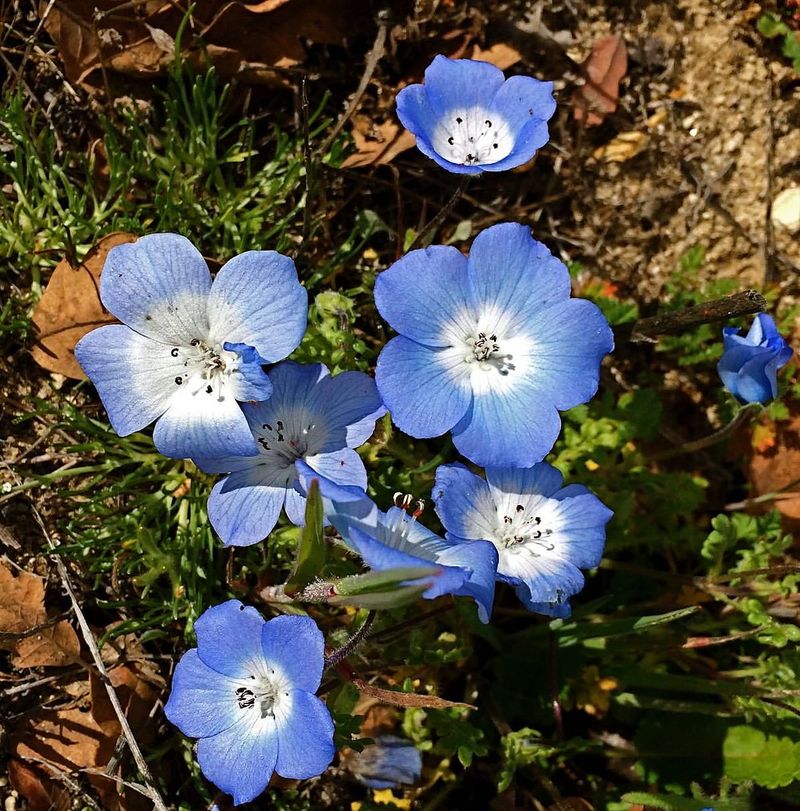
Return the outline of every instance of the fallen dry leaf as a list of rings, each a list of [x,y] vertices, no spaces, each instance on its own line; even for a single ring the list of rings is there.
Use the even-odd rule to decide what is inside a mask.
[[[386,164],[390,162],[399,154],[415,145],[415,137],[395,121],[389,120],[373,128],[369,136],[362,133],[355,125],[352,132],[356,147],[356,152],[350,155],[342,164],[342,168],[352,168]]]
[[[102,268],[109,250],[114,246],[135,241],[136,235],[122,232],[115,232],[104,237],[90,251],[79,266],[74,267],[68,259],[62,260],[55,268],[46,289],[33,314],[33,321],[38,329],[37,341],[32,351],[33,358],[41,367],[75,379],[86,379],[74,355],[74,347],[78,340],[91,330],[104,324],[114,323],[116,319],[104,309],[99,297],[99,280]]]
[[[777,508],[786,518],[800,522],[800,415],[794,414],[790,420],[773,423],[773,433],[771,437],[753,434],[751,441],[755,440],[763,450],[755,449],[747,464],[746,473],[751,485],[751,496],[757,496],[773,493],[780,493],[781,497],[767,503],[766,508]]]
[[[645,133],[634,131],[622,132],[606,144],[593,151],[593,158],[607,163],[628,161],[645,150],[649,142],[649,136]]]
[[[379,700],[392,706],[402,707],[441,708],[453,708],[457,707],[473,709],[478,709],[473,705],[460,702],[454,702],[435,696],[417,694],[385,689],[373,686],[361,679],[353,679],[353,683],[362,694]]]
[[[479,45],[475,44],[469,58],[488,62],[503,70],[511,67],[521,60],[522,56],[521,53],[511,46],[504,43],[497,43],[485,50],[481,49]]]
[[[593,45],[591,54],[584,63],[587,82],[576,90],[573,97],[575,119],[579,121],[585,120],[587,126],[600,125],[606,115],[616,110],[619,93],[619,84],[627,71],[627,50],[624,39],[616,34],[598,39]]]
[[[45,604],[45,587],[43,579],[31,573],[23,571],[16,576],[0,563],[0,649],[13,651],[11,662],[17,669],[42,666],[58,667],[78,661],[80,654],[80,643],[76,633],[68,621],[62,620],[49,625]]]
[[[26,764],[15,758],[11,758],[7,764],[8,776],[12,786],[27,802],[27,811],[68,811],[72,806],[72,797],[69,791],[50,778],[44,768],[30,764]]]

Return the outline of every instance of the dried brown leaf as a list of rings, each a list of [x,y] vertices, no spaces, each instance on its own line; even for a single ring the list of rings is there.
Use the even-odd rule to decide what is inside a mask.
[[[627,50],[624,39],[616,34],[598,39],[593,45],[591,54],[584,64],[586,75],[586,83],[575,91],[573,98],[575,119],[579,121],[585,120],[587,126],[600,125],[606,115],[616,110],[619,93],[619,84],[627,71]]]
[[[74,267],[67,258],[62,260],[55,268],[46,289],[33,314],[33,321],[38,329],[37,342],[32,351],[33,359],[44,368],[75,379],[86,379],[74,355],[74,347],[78,340],[91,330],[101,325],[115,322],[115,318],[104,309],[99,297],[99,280],[102,268],[109,250],[114,246],[135,241],[137,236],[128,233],[116,232],[103,237],[79,266]]]
[[[16,652],[11,661],[16,668],[26,668],[42,666],[61,667],[76,662],[80,657],[80,641],[75,631],[68,621],[62,620],[53,626],[42,628],[34,634],[23,638],[17,643]]]
[[[747,475],[751,485],[751,496],[757,496],[773,493],[779,493],[783,496],[765,506],[775,507],[787,518],[795,522],[800,521],[800,445],[800,414],[795,413],[790,420],[772,423],[772,441],[768,443],[760,443],[762,449],[754,449],[747,466]]]
[[[415,143],[415,137],[393,120],[389,120],[373,128],[369,136],[362,133],[357,126],[353,126],[352,133],[356,147],[356,152],[349,156],[342,164],[342,168],[354,168],[368,166],[388,164],[399,154],[413,147]]]
[[[13,757],[7,764],[8,775],[11,785],[27,802],[27,811],[68,811],[72,806],[72,798],[70,792],[51,779],[43,768],[27,764]]]
[[[19,634],[43,623],[46,619],[44,604],[44,581],[39,577],[24,570],[15,575],[1,563],[0,565],[0,633]],[[0,637],[0,647],[4,643]]]
[[[460,702],[449,701],[436,696],[414,694],[380,688],[373,686],[361,679],[353,679],[353,683],[362,694],[375,698],[389,705],[406,708],[410,707],[433,708],[437,709],[458,707],[472,709],[478,709],[473,705]]]
[[[645,133],[636,131],[622,132],[608,143],[600,147],[593,152],[593,157],[604,162],[625,162],[635,157],[645,150],[649,142],[649,136]]]
[[[469,58],[489,62],[502,70],[506,70],[520,61],[522,57],[521,53],[511,46],[505,43],[497,43],[485,50],[481,49],[479,45],[475,44]]]

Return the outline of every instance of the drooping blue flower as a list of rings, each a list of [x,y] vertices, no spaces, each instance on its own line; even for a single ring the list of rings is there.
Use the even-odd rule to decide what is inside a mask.
[[[437,468],[434,488],[435,508],[446,530],[448,541],[469,545],[482,539],[493,543],[499,554],[498,579],[513,585],[518,596],[529,610],[559,617],[570,615],[567,599],[581,590],[585,582],[580,568],[591,568],[599,565],[605,542],[605,526],[614,513],[584,486],[575,484],[564,487],[561,473],[547,463],[540,463],[528,469],[487,468],[485,481],[458,463]]]
[[[101,275],[100,296],[104,306],[123,323],[99,327],[80,340],[75,349],[76,357],[100,395],[114,430],[123,437],[156,421],[153,439],[160,453],[176,458],[256,453],[257,447],[237,401],[264,401],[271,395],[271,385],[260,364],[278,362],[296,348],[305,332],[307,316],[307,292],[299,283],[293,260],[274,251],[249,251],[233,258],[222,267],[213,280],[203,257],[184,236],[168,233],[145,236],[134,243],[115,246],[109,253]]]
[[[376,420],[386,412],[373,379],[361,372],[347,371],[332,378],[324,364],[301,365],[284,361],[269,372],[273,395],[264,403],[244,404],[242,408],[259,450],[255,456],[229,456],[217,459],[195,458],[196,464],[208,473],[230,473],[215,484],[208,499],[208,518],[226,545],[245,546],[262,541],[273,529],[283,507],[293,524],[303,525],[306,499],[296,488],[300,470],[308,471],[325,482],[323,489],[334,487],[354,488],[360,498],[368,486],[366,469],[355,449],[372,435]]]
[[[197,738],[196,757],[205,776],[232,797],[236,806],[256,798],[267,786],[274,772],[289,779],[304,779],[322,774],[335,754],[333,739],[334,725],[326,705],[314,694],[319,687],[323,670],[324,643],[322,634],[310,617],[284,616],[265,621],[255,609],[244,605],[235,599],[207,609],[196,621],[197,648],[187,651],[176,666],[170,696],[165,708],[166,717],[188,737]]]
[[[403,502],[404,508],[395,506],[382,513],[375,504],[366,498],[344,502],[326,501],[328,518],[341,535],[346,545],[358,554],[370,569],[381,570],[403,567],[437,566],[439,571],[431,578],[429,586],[422,596],[429,600],[447,594],[472,597],[476,602],[480,621],[487,623],[491,614],[497,563],[497,553],[492,543],[459,544],[446,541],[417,522],[419,511],[409,514],[406,509],[410,503],[409,497]],[[302,484],[307,488],[311,477],[305,476]]]
[[[410,740],[391,735],[380,735],[375,738],[374,745],[368,746],[360,752],[355,753],[347,759],[347,766],[360,782],[374,789],[392,788],[399,785],[413,785],[419,780],[422,768],[422,758],[420,752]]]
[[[555,111],[556,104],[552,94],[553,83],[517,75],[506,80],[501,70],[486,62],[467,59],[453,60],[438,54],[426,70],[424,84],[413,84],[401,90],[397,97],[397,114],[404,126],[415,135],[418,149],[448,171],[465,174],[478,174],[484,171],[502,171],[525,164],[549,139],[547,123]]]
[[[569,271],[522,224],[503,223],[484,230],[475,238],[468,259],[453,247],[437,246],[410,252],[376,278],[375,302],[382,315],[399,334],[383,348],[377,363],[376,383],[396,425],[417,439],[438,436],[452,429],[454,443],[462,454],[482,466],[528,467],[541,460],[551,449],[561,428],[559,412],[589,400],[597,390],[601,360],[613,347],[613,336],[605,317],[592,302],[570,297]]]
[[[746,336],[741,336],[735,327],[723,328],[723,339],[724,351],[717,368],[724,385],[739,401],[746,403],[768,403],[778,395],[777,371],[789,361],[793,352],[779,333],[773,317],[761,312],[755,318]]]

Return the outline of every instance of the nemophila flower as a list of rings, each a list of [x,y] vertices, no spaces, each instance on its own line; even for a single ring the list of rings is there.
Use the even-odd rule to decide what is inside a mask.
[[[556,110],[552,82],[543,82],[526,76],[515,76],[506,80],[501,70],[486,62],[467,59],[453,60],[438,54],[425,71],[424,84],[413,84],[401,90],[397,97],[397,114],[404,126],[416,136],[417,148],[448,171],[465,174],[478,174],[484,171],[501,171],[525,164],[549,139],[547,122]]]
[[[477,605],[479,618],[486,624],[490,619],[498,554],[491,543],[483,542],[468,545],[450,543],[424,527],[416,521],[424,504],[418,501],[418,509],[410,514],[411,498],[405,496],[400,505],[383,512],[366,497],[358,501],[340,502],[325,501],[329,507],[328,518],[341,535],[346,545],[358,554],[370,569],[381,570],[402,567],[436,566],[439,572],[431,578],[429,586],[422,596],[430,600],[446,594],[472,597]],[[308,477],[303,482],[308,487]]]
[[[347,758],[346,765],[359,781],[371,788],[378,789],[392,788],[398,785],[412,785],[419,780],[422,768],[422,759],[420,751],[409,740],[392,735],[380,735],[375,738],[374,744],[366,747],[360,752],[355,752]]]
[[[267,786],[274,772],[286,778],[303,779],[322,774],[334,756],[332,719],[326,705],[314,694],[319,687],[323,670],[324,643],[322,634],[311,618],[287,615],[265,621],[254,608],[246,607],[234,599],[206,610],[196,621],[197,648],[189,650],[178,663],[173,678],[171,694],[165,708],[166,717],[188,737],[198,738],[196,757],[205,776],[234,799],[236,806],[256,798]]]
[[[324,481],[323,489],[351,487],[362,497],[367,485],[366,469],[355,449],[372,435],[376,420],[386,412],[373,379],[361,372],[347,371],[332,378],[324,364],[301,365],[284,361],[269,372],[273,395],[266,402],[241,406],[259,449],[255,456],[228,456],[221,458],[195,458],[197,465],[207,472],[230,473],[213,487],[208,502],[209,519],[225,544],[240,546],[253,544],[264,539],[274,527],[283,507],[293,524],[303,525],[306,499],[296,488],[300,471],[306,471]]]
[[[375,300],[380,313],[399,334],[384,347],[378,359],[375,381],[397,427],[416,438],[434,437],[452,429],[454,443],[461,453],[482,466],[527,467],[541,460],[551,450],[561,426],[558,412],[589,400],[597,391],[600,361],[613,347],[613,336],[605,318],[593,302],[571,298],[569,272],[522,224],[504,223],[486,229],[475,238],[468,259],[453,247],[437,246],[410,252],[376,278]]]
[[[77,359],[97,389],[115,431],[123,437],[155,421],[154,444],[163,454],[173,457],[256,453],[257,447],[237,401],[266,401],[272,388],[261,364],[279,361],[296,348],[305,332],[307,316],[307,293],[299,283],[293,260],[274,251],[248,251],[226,262],[213,280],[203,257],[185,237],[175,234],[153,234],[111,249],[101,274],[100,295],[104,306],[123,323],[104,326],[89,333],[74,348]]]
[[[716,368],[726,388],[740,401],[746,403],[767,403],[778,395],[777,371],[789,361],[793,352],[779,333],[773,317],[761,312],[755,318],[746,336],[741,336],[735,327],[723,328],[724,352]]]
[[[584,486],[575,484],[564,487],[561,474],[546,462],[526,469],[487,468],[485,481],[460,464],[443,465],[437,469],[434,491],[437,512],[446,530],[448,541],[469,545],[486,539],[495,546],[499,555],[498,579],[513,585],[518,596],[529,610],[556,616],[569,615],[568,598],[581,590],[585,582],[580,569],[597,566],[602,556],[605,539],[605,526],[614,513]]]

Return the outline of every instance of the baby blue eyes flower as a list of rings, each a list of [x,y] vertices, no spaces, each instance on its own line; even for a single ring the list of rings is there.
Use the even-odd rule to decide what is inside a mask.
[[[447,594],[472,597],[476,601],[480,621],[488,623],[493,601],[497,554],[491,543],[483,542],[465,545],[448,542],[422,526],[416,521],[417,513],[411,514],[396,506],[383,513],[367,497],[357,501],[335,502],[327,517],[341,535],[346,545],[356,552],[370,569],[379,570],[403,567],[437,566],[439,570],[422,596],[429,600]],[[304,486],[308,487],[309,479],[304,479]]]
[[[766,403],[776,398],[778,393],[777,373],[791,358],[793,351],[779,333],[772,316],[762,313],[756,316],[746,336],[740,336],[738,328],[728,327],[723,329],[724,352],[716,368],[725,386],[739,401],[746,403]]]
[[[554,616],[569,616],[567,599],[581,590],[585,581],[580,569],[596,567],[601,560],[605,539],[605,526],[614,513],[583,485],[564,486],[561,474],[546,462],[526,469],[487,468],[485,481],[458,463],[438,467],[434,488],[436,511],[447,531],[446,538],[452,542],[469,544],[482,540],[489,540],[499,552],[498,579],[513,585],[519,598],[529,610]]]
[[[382,735],[375,738],[374,745],[368,746],[363,750],[350,756],[347,760],[347,766],[360,782],[373,789],[393,788],[401,784],[412,785],[419,780],[422,768],[422,759],[420,751],[408,740],[391,735]]]
[[[302,471],[321,479],[324,490],[350,488],[363,497],[367,484],[367,473],[356,449],[371,436],[376,420],[386,412],[373,380],[364,373],[349,370],[332,378],[323,364],[302,365],[285,361],[271,370],[272,396],[266,402],[241,406],[258,448],[255,456],[228,456],[220,458],[194,458],[200,468],[210,473],[230,473],[214,486],[208,500],[208,518],[226,545],[247,546],[263,540],[273,529],[283,507],[293,524],[303,525],[306,499],[295,489]]]
[[[466,59],[452,60],[439,54],[426,70],[424,83],[407,86],[397,95],[397,114],[404,126],[415,135],[418,148],[442,167],[454,173],[478,174],[484,171],[501,171],[522,165],[531,159],[536,151],[549,140],[547,123],[556,109],[552,82],[542,82],[529,77],[515,76],[506,80],[501,70],[486,62]]]
[[[101,275],[100,296],[105,307],[123,323],[104,326],[89,333],[75,346],[76,357],[99,393],[114,429],[123,436],[142,429],[155,420],[154,443],[163,454],[176,458],[256,453],[257,447],[237,401],[266,401],[272,387],[260,364],[278,362],[296,348],[305,332],[307,316],[307,293],[299,283],[292,259],[273,251],[249,251],[228,261],[213,280],[203,257],[186,238],[175,234],[153,234],[111,249]]]
[[[321,632],[309,617],[281,616],[266,622],[256,610],[232,600],[206,610],[195,623],[198,646],[183,655],[175,670],[170,697],[165,707],[166,717],[188,737],[199,739],[195,754],[205,776],[234,799],[236,806],[256,798],[267,786],[274,772],[289,779],[304,779],[322,774],[335,754],[333,739],[334,725],[326,705],[314,694],[319,687],[323,670],[324,641]]]
[[[375,301],[382,316],[399,334],[383,348],[377,363],[376,383],[397,427],[415,438],[430,438],[452,430],[455,446],[463,455],[482,466],[530,467],[550,451],[561,429],[559,412],[589,400],[597,390],[601,360],[613,347],[613,334],[600,310],[590,301],[571,298],[569,272],[522,224],[506,223],[487,228],[475,238],[468,259],[453,247],[437,246],[410,252],[376,278]]]

